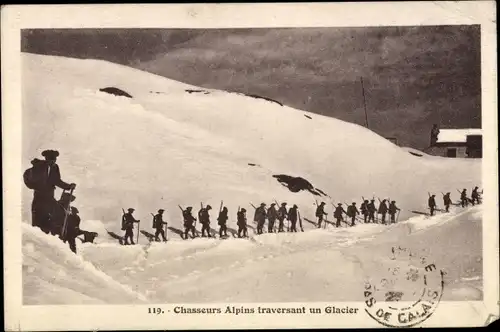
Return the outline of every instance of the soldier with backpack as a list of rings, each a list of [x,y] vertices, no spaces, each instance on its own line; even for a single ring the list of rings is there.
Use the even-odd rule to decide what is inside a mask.
[[[387,199],[383,199],[380,203],[378,210],[378,214],[380,214],[382,215],[381,222],[382,224],[386,224],[385,218],[388,211],[388,208],[386,204]]]
[[[461,193],[460,200],[461,198],[461,207],[467,207],[468,205],[468,199],[466,189],[462,189],[464,190]]]
[[[377,211],[375,205],[375,201],[373,198],[367,206],[368,210],[369,217],[368,215],[368,224],[371,220],[373,224],[374,222],[375,224],[375,212]]]
[[[70,204],[75,200],[75,196],[67,192],[63,192],[60,199],[55,203],[51,212],[50,225],[49,233],[53,235],[59,235],[61,239],[65,240],[66,236],[68,217],[70,213]],[[66,229],[64,229],[64,223],[66,220]]]
[[[257,234],[261,234],[263,233],[263,229],[267,215],[266,208],[265,210],[266,205],[265,203],[261,203],[261,205],[255,210],[254,221],[258,222],[257,223]]]
[[[323,220],[323,216],[325,216],[328,214],[324,212],[324,210],[325,202],[320,202],[322,203],[318,206],[317,207],[315,215],[318,219],[318,228],[321,228],[321,223]]]
[[[430,216],[433,216],[437,205],[436,204],[435,199],[435,195],[433,194],[434,195],[430,195],[428,201],[428,207],[430,210]]]
[[[67,226],[65,239],[68,243],[70,248],[75,254],[77,253],[76,248],[76,237],[81,234],[83,233],[80,229],[80,224],[81,220],[79,216],[78,217],[79,210],[75,207],[71,207],[71,213],[67,218]]]
[[[392,200],[389,206],[389,212],[391,223],[395,223],[395,216],[398,210],[399,212],[400,210],[396,205],[396,201]]]
[[[212,209],[210,205],[208,205],[204,208],[200,209],[198,216],[199,216],[199,220],[202,225],[202,231],[201,229],[202,237],[205,237],[205,231],[206,231],[209,238],[212,237],[210,233],[210,218],[209,211]]]
[[[32,167],[26,170],[23,174],[23,179],[26,186],[34,191],[33,199],[31,208],[32,216],[32,225],[40,228],[43,232],[48,233],[51,231],[51,213],[55,206],[56,202],[54,195],[56,187],[66,190],[71,190],[77,186],[73,183],[69,184],[61,180],[61,176],[59,167],[56,163],[59,152],[54,150],[46,150],[41,153],[45,160],[41,160],[36,158],[31,161]]]
[[[369,204],[368,200],[364,200],[364,201],[361,205],[360,209],[362,214],[364,218],[364,223],[367,223],[367,219],[369,214],[368,206]]]
[[[452,201],[450,197],[451,192],[447,192],[443,197],[443,202],[447,213],[448,211],[449,213],[449,208],[452,203]]]
[[[288,216],[291,224],[290,231],[291,232],[297,232],[296,225],[298,218],[298,206],[294,204],[292,208],[288,211]]]
[[[246,209],[243,208],[237,212],[237,216],[238,234],[238,238],[241,238],[243,232],[243,237],[248,237],[247,230],[247,226]]]
[[[268,233],[273,233],[274,229],[274,225],[276,220],[278,217],[278,213],[275,207],[276,203],[272,203],[267,211],[268,223]]]
[[[188,234],[190,230],[192,233],[192,238],[196,237],[194,223],[197,219],[193,217],[191,213],[192,211],[192,207],[190,206],[185,209],[187,210],[182,210],[183,217],[184,221],[185,232],[184,233],[184,240],[188,239]]]
[[[140,221],[141,220],[136,220],[133,216],[133,212],[136,210],[132,208],[129,208],[127,213],[124,214],[122,218],[122,230],[125,230],[124,243],[124,245],[128,245],[128,239],[130,239],[130,244],[135,245],[135,243],[133,240],[133,235],[134,223],[139,223]]]
[[[286,206],[287,204],[288,203],[284,202],[280,204],[282,205],[281,206],[278,211],[278,215],[277,217],[279,222],[278,231],[279,232],[284,232],[284,220],[287,219],[288,219],[288,214]]]
[[[159,241],[159,237],[161,234],[163,242],[167,241],[165,234],[164,227],[163,225],[167,225],[168,223],[164,221],[163,220],[163,215],[164,209],[159,209],[157,214],[153,216],[153,226],[156,230],[155,235],[155,241]]]
[[[228,211],[227,207],[223,207],[223,209],[221,210],[217,219],[218,220],[218,224],[220,227],[219,232],[219,236],[222,237],[227,237],[227,225],[228,215]]]
[[[476,186],[473,190],[471,194],[471,202],[474,207],[475,203],[480,204],[480,197],[478,191],[479,188]]]
[[[355,226],[355,223],[356,215],[358,215],[360,214],[356,206],[356,203],[354,202],[353,201],[352,205],[348,206],[346,215],[347,214],[351,219],[351,226]]]
[[[336,218],[336,226],[337,228],[341,227],[341,221],[343,221],[343,213],[346,213],[342,206],[342,203],[338,203],[338,204],[334,212],[334,218]]]

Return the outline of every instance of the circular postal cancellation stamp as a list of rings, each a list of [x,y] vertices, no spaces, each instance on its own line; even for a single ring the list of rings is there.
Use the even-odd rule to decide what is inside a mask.
[[[435,264],[422,253],[414,252],[407,248],[393,247],[387,264],[381,264],[381,270],[376,277],[372,276],[365,283],[364,293],[365,303],[365,310],[368,315],[381,324],[388,327],[410,327],[420,324],[432,315],[440,302],[443,293],[444,279],[444,272],[437,268]]]

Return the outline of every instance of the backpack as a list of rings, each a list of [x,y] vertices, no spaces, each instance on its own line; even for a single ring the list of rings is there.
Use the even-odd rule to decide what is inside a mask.
[[[198,212],[198,220],[201,222],[203,220],[203,216],[204,208],[201,208]]]
[[[40,185],[43,180],[43,171],[41,166],[40,168],[40,163],[42,163],[42,161],[38,160],[38,164],[37,162],[35,162],[36,158],[34,161],[32,161],[33,166],[25,170],[23,174],[23,179],[26,186],[30,189],[37,189]]]
[[[315,216],[317,217],[321,217],[323,215],[322,210],[322,208],[318,206],[317,210],[316,208],[316,212]]]
[[[156,228],[156,216],[153,216],[152,223],[152,228]]]
[[[122,219],[122,225],[121,230],[126,230],[126,222],[127,220],[125,214],[123,214]]]

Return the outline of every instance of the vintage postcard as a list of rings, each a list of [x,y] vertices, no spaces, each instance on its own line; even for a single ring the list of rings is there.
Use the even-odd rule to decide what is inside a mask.
[[[411,2],[285,4],[235,4],[2,6],[2,104],[5,331],[309,328],[349,328],[485,326],[498,319],[499,307],[496,5],[491,1]]]

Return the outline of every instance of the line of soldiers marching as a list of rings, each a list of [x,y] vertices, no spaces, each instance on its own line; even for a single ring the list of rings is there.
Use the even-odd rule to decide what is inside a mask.
[[[467,195],[467,189],[464,188],[462,191],[457,190],[460,195],[460,202],[458,205],[462,207],[467,207],[469,203],[474,206],[476,204],[481,204],[481,198],[478,189],[480,188],[476,185],[471,194],[471,199]],[[435,211],[440,209],[437,209],[437,205],[435,199],[436,194],[430,194],[429,192],[428,207],[430,211],[430,215],[433,216]],[[452,194],[448,191],[446,194],[442,193],[443,199],[443,204],[445,207],[445,212],[449,212],[450,205],[454,205],[450,196]]]

